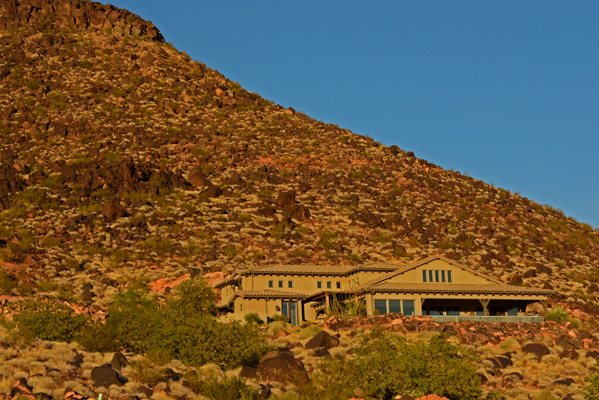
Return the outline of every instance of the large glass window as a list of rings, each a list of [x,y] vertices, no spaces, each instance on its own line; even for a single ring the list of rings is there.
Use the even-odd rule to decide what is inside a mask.
[[[427,271],[425,270],[421,271],[423,272],[423,282],[427,282]]]
[[[377,310],[379,311],[381,315],[386,314],[387,314],[387,301],[385,300],[381,300],[375,299],[375,310]]]
[[[297,320],[297,303],[295,302],[289,302],[283,301],[282,304],[282,314],[288,317],[289,320],[292,325],[297,325],[298,321]]]
[[[392,313],[401,313],[401,300],[389,300],[389,312]]]
[[[453,316],[457,316],[461,315],[461,311],[460,307],[447,307],[447,315]]]
[[[403,314],[407,316],[414,315],[415,313],[415,301],[413,300],[403,300]]]

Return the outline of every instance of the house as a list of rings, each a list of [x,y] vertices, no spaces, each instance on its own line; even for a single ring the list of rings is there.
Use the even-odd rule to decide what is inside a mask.
[[[315,321],[329,310],[342,312],[351,301],[369,315],[392,313],[401,313],[405,315],[458,316],[515,316],[523,314],[528,304],[540,302],[546,307],[547,296],[553,294],[550,290],[508,285],[442,256],[434,256],[406,265],[374,263],[355,266],[278,265],[236,270],[230,277],[214,286],[220,290],[221,298],[218,306],[222,313],[231,313],[234,318],[241,318],[248,313],[257,313],[265,321],[277,314],[286,315],[292,324],[296,325],[304,321]]]

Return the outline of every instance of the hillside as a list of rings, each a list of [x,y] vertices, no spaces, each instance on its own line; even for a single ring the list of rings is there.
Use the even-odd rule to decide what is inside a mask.
[[[168,282],[187,274],[196,275],[275,263],[352,264],[374,261],[404,263],[433,254],[443,254],[509,283],[554,288],[560,299],[591,313],[596,305],[599,276],[599,234],[588,225],[567,217],[560,211],[453,171],[447,171],[395,146],[387,147],[371,139],[274,104],[167,44],[155,26],[127,11],[87,1],[2,0],[0,10],[0,255],[5,272],[0,283],[5,293],[54,297],[101,310],[120,289],[135,282],[158,289],[168,288]]]

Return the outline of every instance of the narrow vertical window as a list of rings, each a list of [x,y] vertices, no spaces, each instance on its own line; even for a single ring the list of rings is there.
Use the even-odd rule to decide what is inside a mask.
[[[429,272],[429,281],[431,282],[435,281],[433,279],[433,275],[434,271],[432,270],[427,271]]]
[[[440,281],[439,278],[439,271],[437,270],[435,270],[435,282],[439,282]]]
[[[448,281],[449,282],[451,283],[452,281],[452,271],[447,271]]]
[[[293,281],[288,281],[288,286],[289,288],[293,288]]]
[[[327,288],[330,288],[328,289],[332,288],[332,283],[331,282],[327,282]]]
[[[269,281],[269,286],[270,288],[274,287],[274,281],[270,280]]]
[[[283,288],[283,281],[279,281],[278,284],[279,284],[279,288]]]
[[[336,282],[336,285],[337,289],[341,289],[341,282]]]
[[[442,282],[446,282],[446,272],[447,271],[443,270],[441,272],[441,278]]]
[[[320,282],[317,282],[317,288],[322,288],[322,282],[318,281]]]
[[[421,271],[423,272],[423,282],[427,282],[427,271],[425,270]]]

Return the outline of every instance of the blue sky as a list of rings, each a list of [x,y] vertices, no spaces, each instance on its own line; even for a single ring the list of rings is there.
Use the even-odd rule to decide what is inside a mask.
[[[545,204],[563,209],[565,214],[592,225],[599,225],[599,2],[595,1],[450,1],[259,1],[115,0],[111,3],[151,20],[174,46],[246,88],[286,107],[292,107],[316,119],[337,124],[356,133],[367,134],[387,145],[394,144],[442,167],[454,169]]]

